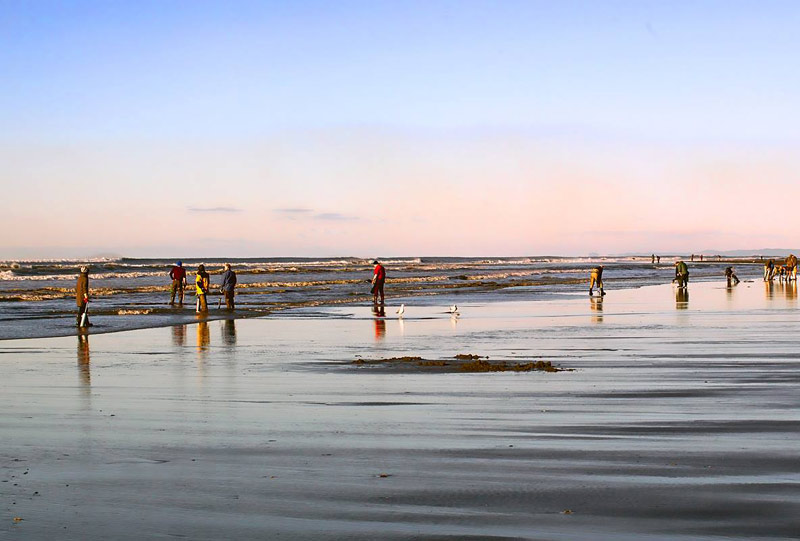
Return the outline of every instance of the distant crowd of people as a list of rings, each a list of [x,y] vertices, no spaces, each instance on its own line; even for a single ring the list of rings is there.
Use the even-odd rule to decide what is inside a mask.
[[[76,298],[78,310],[77,323],[79,327],[91,326],[88,317],[89,289],[89,266],[81,266],[76,288]],[[786,258],[785,263],[776,265],[775,260],[770,259],[764,265],[764,281],[770,281],[776,278],[788,281],[797,279],[797,257],[792,254]],[[187,273],[181,261],[177,261],[168,274],[171,280],[170,293],[170,305],[183,305],[187,286]],[[195,276],[196,313],[204,313],[208,311],[208,296],[211,286],[210,277],[203,264],[199,264]],[[228,310],[235,310],[235,288],[237,284],[237,277],[230,264],[225,262],[221,279],[220,290]],[[387,275],[386,268],[377,260],[373,260],[373,274],[370,282],[374,306],[383,306],[385,301],[384,287]],[[605,295],[603,284],[603,265],[599,265],[591,269],[589,295],[593,296],[594,289],[597,288],[601,297]],[[681,260],[674,262],[675,274],[673,281],[677,283],[679,288],[684,289],[688,288],[689,272],[687,264]],[[737,285],[740,281],[732,267],[726,267],[725,274],[728,286]],[[660,263],[660,257],[653,254],[650,261],[654,264]]]
[[[796,255],[790,254],[783,264],[776,264],[772,258],[764,264],[764,281],[771,281],[777,277],[779,281],[797,281],[798,261]],[[687,289],[689,280],[689,270],[687,264],[681,260],[674,262],[675,274],[673,281],[682,289]],[[605,295],[602,277],[604,266],[600,265],[591,269],[590,274],[590,280],[589,295],[592,296],[594,288],[597,287],[601,296]],[[741,283],[733,267],[725,267],[724,275],[729,287]],[[660,262],[660,257],[653,254],[650,259],[653,264]],[[703,262],[703,255],[698,258]]]

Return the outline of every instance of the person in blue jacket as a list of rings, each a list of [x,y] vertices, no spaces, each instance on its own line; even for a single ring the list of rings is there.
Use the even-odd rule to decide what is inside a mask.
[[[221,290],[224,296],[227,309],[231,310],[235,310],[234,293],[234,289],[237,283],[236,273],[231,269],[231,265],[229,263],[225,263],[222,278]]]

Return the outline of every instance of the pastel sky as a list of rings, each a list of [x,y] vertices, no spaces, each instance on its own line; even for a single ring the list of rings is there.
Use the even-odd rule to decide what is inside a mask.
[[[512,255],[698,251],[798,246],[794,206],[800,198],[800,2],[669,1],[318,1],[253,2],[163,1],[32,2],[11,0],[0,3],[0,174],[2,226],[0,257],[83,257],[102,253],[172,257]]]

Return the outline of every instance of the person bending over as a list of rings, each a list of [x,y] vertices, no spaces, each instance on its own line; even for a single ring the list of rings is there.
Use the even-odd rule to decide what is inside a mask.
[[[675,262],[675,277],[674,281],[677,281],[679,287],[686,288],[688,284],[689,276],[689,272],[686,263],[681,260]]]
[[[594,286],[597,285],[601,296],[605,295],[603,288],[602,274],[604,267],[603,265],[599,265],[591,270],[590,277],[590,282],[589,295],[592,296]]]
[[[727,267],[725,270],[725,274],[727,282],[727,286],[730,287],[739,283],[740,281],[736,275],[734,271],[733,267]]]

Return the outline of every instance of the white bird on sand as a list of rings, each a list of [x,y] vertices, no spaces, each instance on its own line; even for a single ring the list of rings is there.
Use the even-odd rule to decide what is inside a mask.
[[[400,318],[402,318],[405,310],[405,307],[402,303],[400,307],[396,312]]]
[[[453,304],[449,309],[449,313],[453,314],[457,313],[458,309],[457,305]]]

